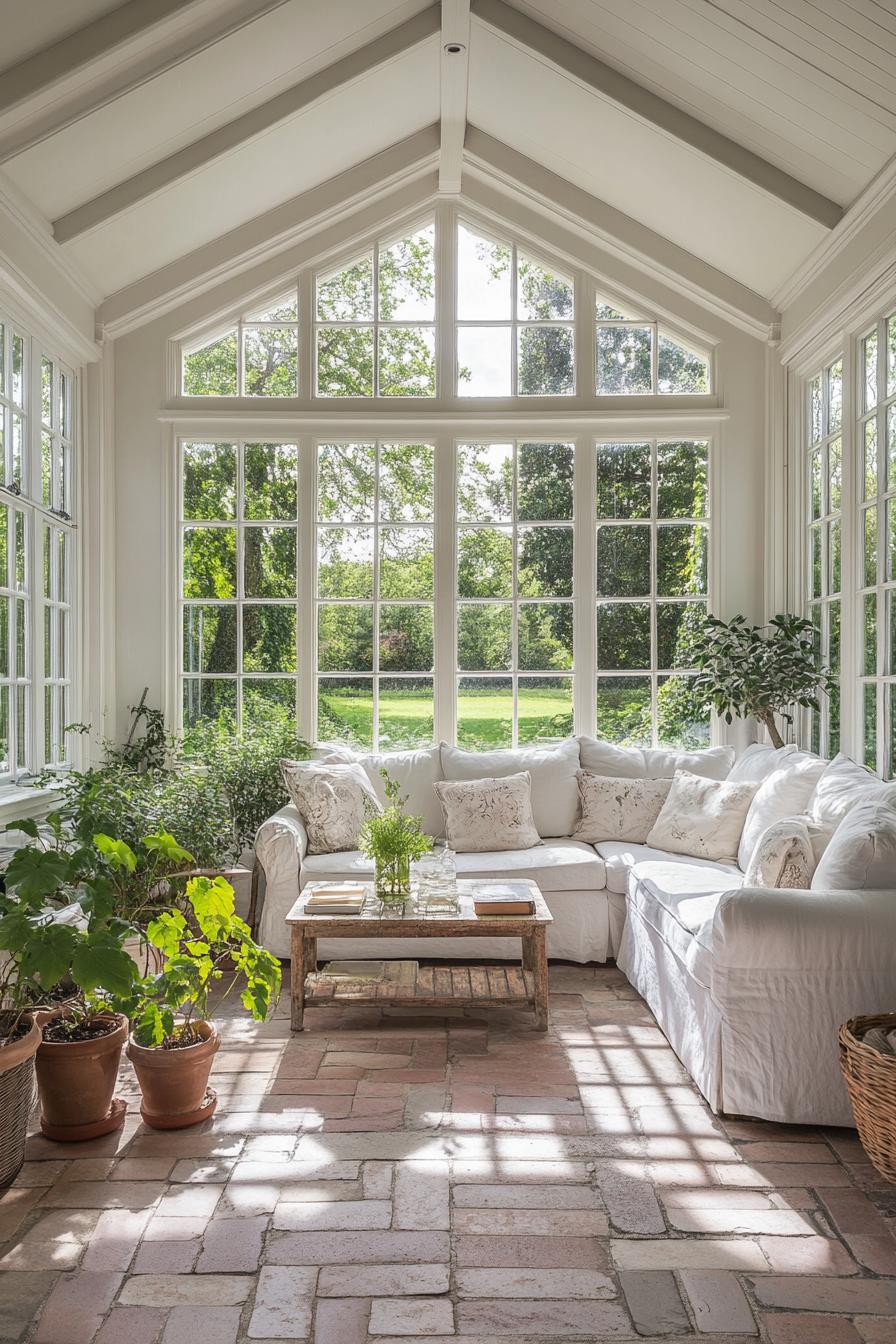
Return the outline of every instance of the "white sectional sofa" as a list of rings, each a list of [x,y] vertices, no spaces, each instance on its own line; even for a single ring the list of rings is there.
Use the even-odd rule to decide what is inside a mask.
[[[381,797],[383,765],[400,782],[411,812],[420,813],[429,832],[438,836],[443,822],[432,784],[441,779],[479,779],[530,771],[534,819],[543,843],[533,849],[457,855],[459,875],[484,878],[523,874],[538,882],[555,920],[548,933],[549,957],[581,963],[615,960],[650,1006],[660,1025],[710,1105],[718,1111],[784,1122],[847,1125],[854,1123],[837,1060],[837,1028],[847,1017],[896,1007],[896,852],[891,876],[880,890],[807,890],[746,888],[743,881],[755,840],[765,827],[788,816],[806,816],[817,860],[856,800],[878,796],[896,808],[896,785],[887,785],[843,756],[830,763],[790,747],[752,746],[735,762],[733,749],[722,747],[693,752],[625,749],[584,737],[532,748],[476,753],[446,746],[389,755],[355,755],[342,746],[321,747],[319,754],[359,761]],[[762,786],[747,818],[737,862],[715,862],[614,839],[590,844],[569,838],[579,816],[578,769],[608,776],[670,778],[680,768],[715,780],[734,779]],[[359,852],[309,855],[305,828],[291,803],[261,826],[255,851],[266,876],[259,939],[278,956],[289,956],[289,933],[283,918],[307,881],[369,877],[371,865]],[[502,958],[518,955],[518,945],[507,939],[428,941],[426,956]],[[359,939],[320,944],[321,957],[371,955],[372,944]],[[410,939],[376,943],[376,956],[417,956],[421,944]]]

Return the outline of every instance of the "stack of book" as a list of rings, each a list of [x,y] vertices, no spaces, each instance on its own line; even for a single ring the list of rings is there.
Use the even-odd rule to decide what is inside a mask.
[[[365,889],[362,884],[340,883],[333,883],[315,887],[306,900],[304,908],[306,913],[324,915],[360,915],[365,901]]]
[[[528,884],[509,882],[507,883],[493,883],[474,887],[473,894],[474,909],[477,917],[489,917],[532,916],[535,912],[535,904],[530,894]]]

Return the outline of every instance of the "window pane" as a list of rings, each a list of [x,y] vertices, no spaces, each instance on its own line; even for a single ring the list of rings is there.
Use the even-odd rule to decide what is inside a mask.
[[[41,498],[44,505],[52,508],[53,502],[52,490],[53,486],[53,437],[51,433],[44,431],[41,435]]]
[[[645,603],[599,603],[597,609],[597,664],[600,669],[625,669],[638,670],[649,669],[652,665],[651,646],[650,605]]]
[[[186,731],[202,722],[223,721],[233,728],[236,722],[237,683],[235,679],[208,679],[186,678],[183,685],[183,724]]]
[[[183,354],[183,390],[185,395],[235,396],[238,390],[237,371],[237,331],[231,331],[224,336],[194,352]]]
[[[294,527],[264,527],[255,526],[244,529],[244,593],[246,597],[256,597],[279,598],[296,596],[296,555],[297,533]]]
[[[649,677],[599,677],[597,684],[597,736],[606,740],[628,745],[650,745],[652,738],[651,709],[651,683]]]
[[[888,488],[896,487],[896,404],[892,404],[887,411],[887,464]]]
[[[246,396],[293,397],[298,394],[298,337],[296,327],[278,328],[248,328],[244,330],[244,386]]]
[[[469,443],[459,445],[457,451],[458,491],[458,520],[471,522],[497,522],[510,521],[512,516],[513,445],[509,443]]]
[[[230,520],[236,517],[237,453],[235,445],[223,443],[188,443],[183,445],[183,516],[188,519]]]
[[[863,404],[865,410],[871,409],[877,402],[877,370],[878,366],[877,331],[875,330],[866,337],[862,343],[864,375]]]
[[[246,315],[246,322],[295,322],[298,317],[298,306],[296,293],[292,292],[273,302],[265,308],[253,311]]]
[[[52,410],[52,398],[53,366],[52,361],[46,358],[42,358],[41,363],[41,414],[43,422],[48,425],[53,425]]]
[[[703,525],[686,526],[678,525],[660,525],[657,530],[657,593],[663,596],[683,596],[689,594],[705,593],[707,588],[707,549],[706,540],[707,528]]]
[[[893,778],[896,773],[896,684],[890,684],[888,694],[889,718],[890,729],[889,734],[889,742],[886,753],[885,770],[886,778]]]
[[[569,737],[573,730],[572,678],[567,677],[533,678],[521,677],[518,684],[518,741],[523,743]]]
[[[510,603],[490,603],[468,604],[460,603],[457,609],[457,653],[458,669],[462,671],[509,671],[512,666],[512,608]]]
[[[184,552],[183,596],[190,598],[211,597],[221,599],[236,597],[236,530],[232,528],[213,528],[189,527],[184,530],[183,548]]]
[[[433,518],[433,478],[434,452],[431,444],[386,443],[382,445],[380,452],[379,497],[379,518],[384,521],[423,522]]]
[[[887,320],[887,396],[893,395],[896,391],[896,313]]]
[[[381,598],[396,599],[433,599],[433,534],[431,528],[406,527],[381,527],[380,532],[380,571],[379,594]]]
[[[832,521],[829,525],[829,567],[828,584],[829,592],[836,593],[840,592],[841,586],[841,530],[839,521]]]
[[[651,352],[652,327],[597,326],[597,393],[603,395],[626,394],[649,394],[652,389]]]
[[[573,330],[567,327],[531,327],[518,328],[518,395],[572,395],[575,389]]]
[[[865,461],[864,486],[864,497],[868,499],[873,498],[877,491],[878,467],[877,427],[875,418],[866,422],[864,429]]]
[[[317,714],[318,736],[323,740],[342,740],[363,748],[371,748],[373,744],[373,683],[371,678],[319,678],[318,683],[318,705]]]
[[[521,603],[518,612],[518,665],[521,670],[531,671],[567,670],[573,668],[573,609],[571,603],[538,603]]]
[[[511,678],[459,678],[457,706],[457,743],[466,749],[479,750],[512,745],[513,695]]]
[[[435,332],[433,327],[398,327],[379,329],[379,396],[391,396],[431,397],[435,395]]]
[[[318,449],[318,517],[323,521],[350,523],[357,522],[372,522],[374,518],[374,482],[376,462],[376,448],[372,443],[334,443],[320,445]]]
[[[829,511],[834,512],[840,511],[841,506],[842,474],[842,445],[840,439],[835,439],[829,444],[828,453],[829,488]]]
[[[347,528],[318,528],[318,593],[320,597],[369,598],[373,596],[373,529],[369,527]]]
[[[243,672],[296,672],[296,608],[293,604],[267,605],[252,605],[243,607]]]
[[[508,326],[484,326],[470,327],[458,326],[457,331],[457,392],[460,396],[505,397],[512,394],[511,373],[511,341],[512,329]]]
[[[573,318],[574,288],[572,279],[553,272],[520,252],[517,264],[517,317],[522,320],[544,320],[569,319]]]
[[[657,667],[662,668],[684,667],[691,665],[689,650],[691,637],[702,627],[706,612],[706,604],[701,602],[677,603],[659,602],[657,606],[656,616],[657,626]]]
[[[247,519],[295,519],[297,510],[297,490],[298,450],[295,444],[247,443],[244,449],[244,514]]]
[[[828,369],[828,403],[829,409],[828,432],[834,432],[840,429],[842,421],[842,360],[838,360]]]
[[[573,518],[574,445],[567,443],[533,443],[520,443],[518,450],[518,486],[517,507],[520,520],[565,520]]]
[[[693,678],[681,676],[658,677],[657,706],[657,736],[660,744],[689,750],[702,749],[710,746],[710,720],[708,712],[698,703],[693,690]]]
[[[691,518],[704,517],[708,511],[707,480],[707,444],[699,442],[668,442],[657,444],[657,515],[661,518]]]
[[[887,504],[888,563],[887,574],[888,579],[896,579],[896,498],[890,498]]]
[[[597,513],[600,518],[646,518],[650,516],[651,502],[651,475],[650,446],[645,443],[605,443],[597,446]]]
[[[864,510],[864,582],[866,586],[874,585],[877,581],[877,506],[873,505]]]
[[[887,603],[889,638],[889,647],[886,651],[887,655],[886,668],[887,674],[891,676],[896,675],[896,590],[891,590],[887,592]]]
[[[404,750],[432,744],[434,732],[433,699],[433,681],[429,678],[381,678],[379,682],[378,707],[379,731],[379,747],[383,750]]]
[[[461,528],[458,539],[458,596],[467,598],[484,597],[511,597],[513,585],[513,542],[510,528]]]
[[[810,387],[810,424],[811,442],[815,443],[821,440],[824,432],[823,423],[823,397],[821,376],[819,375],[811,380]]]
[[[433,615],[431,606],[413,605],[384,605],[380,608],[379,629],[379,667],[381,671],[407,672],[420,671],[431,671],[433,666]]]
[[[599,595],[614,596],[647,596],[650,592],[650,529],[646,526],[616,526],[603,524],[597,528],[597,590]]]
[[[477,233],[464,224],[458,224],[457,286],[457,316],[462,319],[509,319],[511,315],[511,249],[508,244],[492,240]]]
[[[810,548],[810,597],[819,597],[822,593],[822,536],[821,525],[815,525],[810,530],[809,544]]]
[[[260,722],[295,722],[296,685],[292,678],[247,679],[243,681],[243,696],[242,717],[244,725],[251,726]]]
[[[518,557],[517,590],[519,595],[525,597],[571,597],[573,592],[573,527],[555,526],[523,526],[518,529]]]
[[[342,604],[321,604],[318,610],[318,668],[322,671],[339,671],[344,672],[371,671],[373,667],[373,609],[371,605]]]
[[[434,251],[435,229],[432,223],[417,232],[386,247],[381,247],[379,254],[379,317],[383,320],[431,321],[435,315],[435,268]]]
[[[236,637],[236,608],[232,606],[204,605],[186,605],[183,612],[183,671],[202,673],[237,673]]]
[[[0,599],[0,677],[7,678],[10,674],[10,638],[11,602],[9,597],[3,595]]]
[[[690,350],[660,333],[658,351],[658,391],[663,394],[706,394],[709,390],[709,362],[705,357]]]
[[[347,328],[319,327],[317,331],[317,395],[334,397],[351,396],[373,396],[373,328],[367,327]]]
[[[373,264],[371,256],[366,256],[339,271],[319,278],[317,284],[317,316],[320,321],[361,321],[373,319]]]
[[[877,767],[877,687],[873,684],[865,684],[863,688],[863,738],[864,764],[874,771]]]

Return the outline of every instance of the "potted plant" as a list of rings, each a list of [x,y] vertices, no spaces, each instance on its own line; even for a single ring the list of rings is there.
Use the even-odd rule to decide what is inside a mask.
[[[15,1178],[23,1164],[29,1116],[33,1105],[35,1082],[34,1058],[41,1039],[40,1028],[33,1013],[28,1009],[27,996],[22,994],[14,962],[7,954],[0,964],[0,1080],[0,1188],[8,1186]],[[0,926],[4,917],[0,913]]]
[[[278,959],[254,942],[247,924],[235,914],[233,887],[222,877],[195,876],[187,882],[182,908],[164,911],[148,923],[145,937],[165,958],[161,971],[138,982],[118,1006],[129,1015],[133,1027],[126,1051],[135,1069],[143,1098],[141,1116],[150,1127],[165,1129],[183,1128],[204,1120],[214,1112],[217,1098],[207,1081],[219,1042],[217,1030],[208,1019],[209,992],[226,979],[225,996],[242,979],[241,1001],[255,1020],[265,1020],[280,993],[281,969]]]
[[[839,686],[828,670],[821,667],[817,651],[817,630],[811,622],[791,614],[778,614],[765,626],[751,626],[741,614],[726,622],[711,616],[704,617],[703,627],[690,634],[685,661],[699,669],[692,685],[696,696],[731,723],[733,717],[753,717],[765,727],[775,748],[785,745],[776,722],[776,713],[790,725],[793,705],[818,710],[818,694],[836,695]]]
[[[386,806],[382,812],[368,818],[361,830],[358,843],[361,851],[374,861],[374,883],[376,895],[384,905],[401,906],[411,893],[410,871],[411,863],[430,851],[430,838],[424,833],[421,817],[405,815],[403,808],[408,798],[401,796],[399,783],[391,779],[386,770],[382,768],[381,773],[385,783]]]

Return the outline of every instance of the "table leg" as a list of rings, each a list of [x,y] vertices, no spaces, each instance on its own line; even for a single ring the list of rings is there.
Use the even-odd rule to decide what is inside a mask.
[[[304,940],[304,973],[306,977],[317,972],[317,939],[314,937],[306,936]]]
[[[545,927],[537,924],[524,942],[524,948],[528,965],[534,976],[534,1005],[536,1029],[540,1031],[547,1031],[549,1020],[549,990]]]
[[[305,994],[304,990],[305,978],[305,941],[302,929],[297,926],[293,926],[291,934],[291,1030],[300,1032],[303,1028],[304,1004]]]

